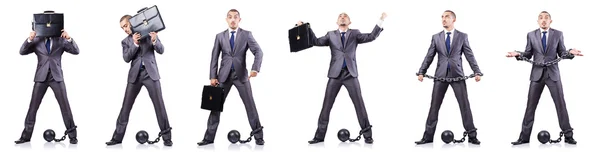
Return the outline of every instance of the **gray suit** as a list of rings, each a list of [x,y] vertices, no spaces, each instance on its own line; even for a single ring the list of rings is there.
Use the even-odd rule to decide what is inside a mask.
[[[46,38],[40,37],[36,37],[30,43],[27,39],[22,45],[20,52],[21,55],[27,55],[33,53],[35,53],[38,59],[38,62],[35,74],[33,90],[29,109],[25,121],[25,127],[20,138],[23,139],[30,140],[34,127],[36,119],[36,115],[42,100],[48,88],[51,87],[59,104],[64,123],[67,129],[74,128],[75,126],[68,99],[65,85],[63,77],[63,73],[61,65],[62,53],[67,52],[75,55],[79,54],[79,49],[74,40],[70,42],[63,38],[57,37],[51,38],[50,49],[50,53],[48,53],[46,45]],[[74,131],[68,134],[70,138],[75,138],[78,132]]]
[[[315,139],[323,140],[326,134],[331,110],[336,97],[342,86],[346,87],[353,103],[357,114],[359,123],[362,129],[364,129],[370,126],[370,124],[362,96],[360,85],[358,78],[358,73],[356,61],[356,49],[359,43],[360,44],[371,42],[375,40],[384,29],[376,25],[371,33],[362,33],[356,29],[347,29],[345,36],[345,42],[342,44],[342,35],[339,30],[330,31],[324,36],[317,38],[313,32],[311,34],[314,46],[329,46],[331,51],[331,58],[328,76],[329,79],[327,85],[322,109],[319,117],[317,130],[315,134]],[[363,135],[367,138],[372,138],[372,131],[368,130]],[[346,67],[344,67],[344,62],[346,62]]]
[[[248,81],[248,71],[246,68],[246,54],[249,49],[255,56],[253,65],[252,66],[252,71],[260,72],[263,54],[262,50],[250,31],[239,28],[238,29],[234,38],[234,44],[232,49],[230,42],[231,33],[226,30],[217,34],[215,40],[212,52],[210,67],[210,79],[218,79],[220,86],[225,89],[225,97],[227,97],[230,91],[232,86],[235,86],[238,90],[240,96],[245,107],[247,115],[251,128],[255,130],[262,126],[259,119],[252,92],[250,81]],[[220,112],[212,110],[208,119],[207,127],[204,138],[204,141],[214,141],[215,136],[220,120]],[[263,132],[259,131],[254,137],[256,139],[263,139]],[[218,68],[218,64],[219,56],[221,56],[221,61],[220,68]]]
[[[554,101],[557,112],[561,130],[566,132],[566,137],[571,137],[572,135],[569,119],[564,97],[558,64],[545,67],[537,66],[533,65],[532,68],[530,78],[530,84],[528,96],[527,106],[522,125],[522,131],[520,137],[523,140],[528,141],[531,133],[535,115],[535,111],[539,102],[544,86],[547,86]],[[535,62],[547,62],[556,59],[560,56],[564,56],[568,59],[573,59],[574,55],[570,54],[568,50],[564,47],[563,34],[561,31],[553,29],[548,29],[546,52],[543,51],[542,38],[541,40],[542,35],[539,29],[527,33],[527,44],[524,52],[517,56],[517,59],[520,60],[524,57],[531,59],[532,55]]]
[[[482,74],[469,44],[468,35],[457,30],[455,30],[451,43],[449,54],[446,45],[446,35],[443,31],[432,36],[431,44],[418,73],[422,75],[426,73],[436,54],[439,54],[436,68],[435,77],[451,78],[464,76],[462,62],[463,64],[462,58],[463,52],[465,56],[475,74]],[[426,129],[422,138],[428,140],[433,140],[433,136],[437,125],[439,111],[444,97],[449,86],[452,86],[460,108],[463,125],[466,131],[470,132],[468,137],[475,137],[476,134],[469,102],[467,90],[465,81],[459,81],[450,83],[439,81],[435,81],[432,93],[431,105],[426,123]]]
[[[123,58],[125,62],[130,63],[130,67],[124,100],[116,124],[116,128],[112,136],[112,140],[121,142],[123,139],[129,119],[130,113],[135,100],[143,86],[145,86],[148,92],[153,104],[160,129],[163,131],[170,129],[170,126],[166,110],[163,99],[160,81],[160,77],[154,52],[161,54],[164,53],[164,48],[159,38],[153,45],[149,36],[144,39],[140,39],[140,43],[137,47],[134,43],[131,34],[124,39],[122,40]],[[165,140],[171,140],[171,132],[168,132],[161,137]]]

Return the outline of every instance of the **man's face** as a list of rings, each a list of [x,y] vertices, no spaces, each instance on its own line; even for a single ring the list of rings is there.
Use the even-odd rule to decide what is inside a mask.
[[[347,14],[343,13],[338,16],[337,24],[340,26],[347,26],[351,23],[350,20],[349,16]]]
[[[540,28],[545,29],[545,30],[549,28],[550,24],[551,22],[552,24],[552,21],[550,15],[547,13],[540,13],[540,15],[538,17],[538,23],[540,27]]]
[[[239,27],[239,23],[241,19],[238,12],[230,12],[232,11],[228,12],[226,20],[228,24],[231,29],[237,29]]]
[[[454,21],[455,23],[455,18],[451,15],[453,14],[449,12],[444,12],[442,16],[442,23],[444,28],[453,27]]]
[[[130,22],[126,19],[127,20],[122,20],[120,23],[121,28],[123,29],[126,34],[130,35],[132,34],[131,30],[131,26]]]

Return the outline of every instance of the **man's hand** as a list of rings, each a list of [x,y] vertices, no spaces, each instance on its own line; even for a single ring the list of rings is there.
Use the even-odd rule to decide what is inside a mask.
[[[138,33],[135,33],[132,37],[132,38],[134,42],[134,43],[139,45],[139,41],[141,37],[142,36]]]
[[[418,75],[418,79],[421,83],[423,80],[424,76],[422,75]]]
[[[33,41],[34,37],[35,39],[36,33],[37,32],[33,31],[31,32],[30,33],[29,40],[32,41]]]
[[[259,72],[253,71],[252,71],[249,76],[248,79],[253,78],[251,77],[256,77],[258,73]]]
[[[296,26],[300,26],[304,23],[302,21],[298,21],[296,25]]]
[[[568,52],[576,56],[583,56],[583,54],[581,54],[581,51],[574,48],[572,49]]]
[[[210,80],[211,86],[215,86],[219,84],[218,80],[216,79],[212,79]]]
[[[156,40],[157,38],[157,33],[155,32],[150,32],[149,34],[151,38],[153,44]]]
[[[384,12],[383,12],[380,18],[382,20],[384,20],[387,16],[388,15]]]
[[[67,40],[71,38],[65,30],[64,29],[60,31],[62,32],[61,37],[67,39]]]
[[[517,52],[507,52],[509,53],[505,56],[508,57],[515,57],[521,55]]]
[[[477,75],[476,77],[475,75],[475,81],[478,82],[481,80],[481,76]]]

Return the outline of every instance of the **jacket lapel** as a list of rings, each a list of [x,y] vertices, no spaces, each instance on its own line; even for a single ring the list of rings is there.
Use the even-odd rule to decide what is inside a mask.
[[[551,46],[555,46],[551,44],[556,44],[554,43],[555,39],[554,35],[554,31],[553,29],[549,29],[548,32],[547,39],[548,37],[547,41],[547,45],[546,54],[551,50],[557,50]]]
[[[52,41],[51,46],[51,50],[50,54],[54,53],[54,52],[58,51],[59,45],[60,44],[58,44],[60,40],[59,39],[58,37],[54,37],[56,38],[52,38],[51,41]]]
[[[229,41],[230,37],[230,33],[229,35],[228,30],[226,30],[223,32],[222,41],[223,42],[226,44],[225,48],[230,48],[228,49],[223,49],[230,52],[228,53],[232,53],[233,48],[231,48]]]
[[[245,37],[245,31],[242,29],[238,27],[237,33],[234,41],[234,48],[232,50],[234,55],[237,51],[238,50],[240,50],[240,44],[242,44],[241,42],[243,37]]]
[[[454,51],[455,51],[457,47],[454,47],[460,44],[458,41],[459,39],[458,37],[462,36],[460,32],[458,30],[454,30],[454,32],[450,46],[450,54]]]
[[[539,50],[540,53],[545,54],[543,50],[543,47],[541,41],[541,33],[539,29],[537,29],[534,33],[536,34],[533,37],[533,41],[536,43],[533,45],[536,45],[534,46],[538,48],[535,50]]]
[[[439,40],[438,39],[439,45],[437,46],[441,46],[442,49],[441,49],[442,54],[447,55],[448,55],[445,43],[445,34],[443,30],[442,32],[441,32],[438,34]]]
[[[343,51],[344,46],[343,45],[341,41],[341,33],[339,31],[339,29],[334,31],[335,35],[333,38],[335,39],[334,42],[338,42],[336,43],[340,45],[337,45],[339,49]]]
[[[343,47],[344,49],[347,48],[350,38],[352,31],[352,29],[348,29],[345,35],[345,42],[343,43]],[[340,43],[341,41],[341,33],[340,35]]]

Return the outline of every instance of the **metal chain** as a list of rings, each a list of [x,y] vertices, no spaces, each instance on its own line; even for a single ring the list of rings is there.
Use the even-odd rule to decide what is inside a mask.
[[[158,137],[153,141],[149,141],[146,143],[151,144],[157,143],[159,142],[161,137],[165,134],[169,133],[170,132],[172,128],[169,128],[163,131],[159,132]]]
[[[243,143],[247,143],[251,141],[252,141],[252,137],[259,132],[262,131],[263,127],[263,126],[260,127],[254,130],[250,133],[250,137],[249,137],[245,140],[241,140],[238,142]]]
[[[544,67],[551,66],[556,64],[567,57],[569,55],[563,55],[565,56],[561,56],[556,59],[552,60],[548,62],[536,62],[531,59],[527,58],[528,57],[518,56],[516,57],[518,61],[524,61],[532,64],[536,66],[540,66]],[[524,52],[515,51],[521,54]]]
[[[462,143],[467,139],[465,139],[468,134],[468,133],[466,130],[463,134],[463,137],[459,140],[454,140],[454,138],[452,142],[455,143]]]
[[[350,143],[351,142],[359,141],[361,138],[362,134],[368,131],[370,131],[370,130],[372,126],[371,125],[365,128],[360,131],[358,137],[357,137],[354,139],[349,139]]]
[[[65,140],[67,135],[69,135],[67,134],[76,130],[77,126],[74,127],[69,129],[68,129],[65,131],[63,136],[59,139],[54,139],[55,142],[60,142]]]
[[[468,76],[457,77],[451,78],[437,77],[425,74],[422,75],[426,78],[433,79],[435,81],[449,82],[447,83],[461,81],[476,77],[477,75],[482,76],[484,75],[481,73],[478,74],[472,74]],[[416,75],[418,76],[422,74],[417,73]]]
[[[564,132],[562,130],[559,135],[559,138],[556,140],[550,140],[549,143],[558,143],[562,141],[562,137],[564,136]]]

